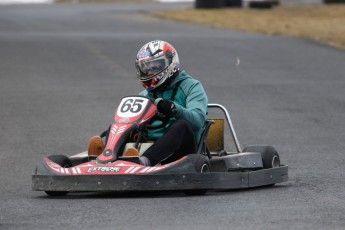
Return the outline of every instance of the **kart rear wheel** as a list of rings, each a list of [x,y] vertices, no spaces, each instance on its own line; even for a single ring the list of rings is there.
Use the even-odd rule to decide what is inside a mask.
[[[196,172],[205,173],[207,173],[211,171],[210,169],[210,165],[209,158],[206,156],[202,154],[195,154],[196,157],[195,157],[193,161],[195,168]]]
[[[271,146],[260,145],[256,146],[249,146],[244,148],[243,151],[244,152],[260,152],[261,154],[263,166],[264,170],[265,169],[280,167],[280,160],[278,152]],[[273,186],[275,184],[268,184],[267,187]]]
[[[202,173],[209,173],[211,170],[209,159],[207,156],[200,154],[198,154],[194,159],[194,163],[196,171]],[[185,194],[188,195],[203,195],[209,190],[205,189],[192,189],[194,190],[189,190],[185,191]]]
[[[248,146],[243,149],[243,152],[260,152],[262,157],[263,167],[264,169],[280,167],[280,158],[278,152],[271,146],[261,145],[257,145],[259,146]]]

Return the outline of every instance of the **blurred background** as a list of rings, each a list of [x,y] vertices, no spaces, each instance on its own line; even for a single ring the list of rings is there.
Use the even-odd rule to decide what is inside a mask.
[[[83,2],[122,2],[122,3],[129,2],[149,2],[151,1],[171,3],[172,2],[198,2],[198,4],[205,5],[209,7],[222,6],[228,5],[237,3],[241,0],[226,0],[222,1],[216,0],[182,0],[127,0],[129,1],[123,0],[72,0],[70,1],[74,3]],[[67,0],[0,0],[0,4],[13,4],[24,3],[22,4],[29,3],[50,3],[63,2],[67,2]],[[309,4],[320,3],[323,1],[335,1],[339,2],[343,0],[279,0],[280,3],[284,5],[306,4]],[[245,3],[249,2],[249,0],[242,0],[244,5]],[[270,2],[267,0],[267,1],[263,0],[263,2]]]
[[[154,229],[223,230],[278,229],[345,229],[345,195],[345,79],[344,4],[336,0],[261,0],[244,1],[234,0],[161,1],[141,0],[62,0],[43,2],[39,0],[0,0],[0,195],[0,229],[128,229],[133,230]],[[61,199],[48,197],[44,193],[31,191],[31,174],[43,156],[54,154],[72,155],[86,150],[89,138],[104,131],[112,120],[115,107],[123,96],[141,91],[134,66],[135,57],[142,44],[155,39],[170,41],[178,51],[182,67],[192,76],[202,82],[210,102],[222,104],[229,110],[241,145],[269,144],[279,151],[282,164],[289,164],[289,182],[275,186],[255,189],[218,192],[211,191],[204,196],[187,197],[177,193],[167,194],[120,195],[108,194],[72,194]]]

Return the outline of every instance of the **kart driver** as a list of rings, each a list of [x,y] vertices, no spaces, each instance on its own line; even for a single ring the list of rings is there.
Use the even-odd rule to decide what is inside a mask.
[[[139,158],[142,165],[149,166],[153,166],[161,162],[166,163],[174,161],[188,154],[197,152],[197,143],[201,136],[204,126],[206,117],[208,98],[200,82],[194,79],[183,70],[180,67],[178,55],[174,47],[166,41],[156,40],[147,43],[138,52],[135,63],[138,78],[145,90],[139,94],[153,99],[156,106],[159,112],[170,118],[169,122],[165,127],[157,129],[151,129],[147,131],[146,136],[149,140],[155,140],[154,144],[147,149]],[[94,154],[97,155],[101,154],[104,148],[103,142],[99,136],[95,136],[89,140],[88,150],[89,156]],[[134,148],[129,148],[124,154],[124,156],[139,156],[138,150]]]
[[[197,149],[197,145],[204,127],[206,117],[208,98],[200,82],[194,79],[183,70],[180,67],[178,55],[174,47],[166,41],[157,40],[146,43],[138,52],[135,64],[139,81],[145,89],[139,94],[155,100],[155,103],[159,112],[170,118],[169,122],[164,128],[148,130],[147,135],[149,139],[155,140],[155,143],[148,149],[143,154],[140,158],[140,164],[147,166],[153,166],[161,162],[172,162],[190,153],[195,153]],[[135,149],[130,149],[126,151],[138,151]]]

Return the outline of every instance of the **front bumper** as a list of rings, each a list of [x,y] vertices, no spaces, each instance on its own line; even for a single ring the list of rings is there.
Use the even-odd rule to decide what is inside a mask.
[[[145,191],[182,191],[203,189],[212,190],[221,190],[234,189],[249,188],[275,184],[288,181],[288,166],[283,166],[276,168],[242,172],[222,172],[200,173],[185,173],[163,174],[131,175],[76,175],[72,176],[68,175],[52,175],[32,174],[32,190],[37,191],[64,191],[69,192],[104,191],[122,192]]]

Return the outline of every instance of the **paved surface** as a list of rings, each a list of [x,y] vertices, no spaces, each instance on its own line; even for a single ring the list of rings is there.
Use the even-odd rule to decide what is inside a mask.
[[[0,6],[0,162],[0,229],[199,229],[345,229],[345,153],[344,131],[345,123],[345,65],[345,52],[325,45],[301,39],[243,33],[154,19],[143,14],[144,10],[167,7],[163,4],[128,5],[68,5]],[[60,153],[73,154],[85,150],[88,138],[103,131],[111,121],[114,110],[121,97],[141,90],[136,78],[133,62],[137,51],[145,42],[157,38],[169,40],[178,49],[183,67],[192,75],[201,80],[208,94],[210,102],[224,104],[230,111],[242,146],[250,144],[271,144],[280,152],[282,162],[290,166],[289,182],[269,188],[221,192],[211,192],[204,196],[187,197],[182,194],[146,194],[136,195],[92,194],[72,195],[57,199],[48,197],[44,193],[31,191],[31,175],[39,159],[48,154]],[[236,65],[238,58],[241,65]]]

